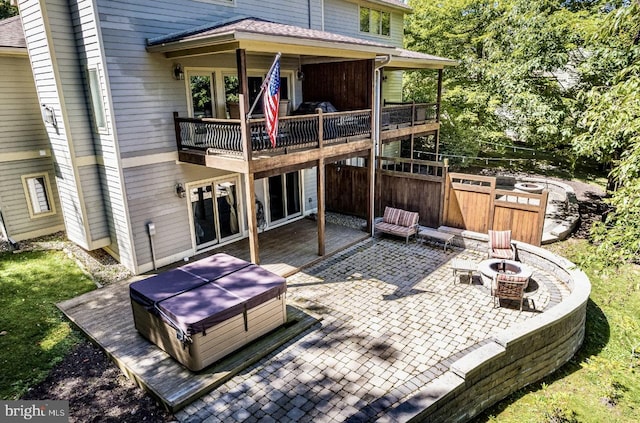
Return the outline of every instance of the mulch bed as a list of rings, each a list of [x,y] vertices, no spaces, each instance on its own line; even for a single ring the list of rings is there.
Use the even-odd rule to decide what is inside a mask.
[[[22,398],[26,400],[69,400],[69,422],[110,422],[114,423],[131,422],[166,422],[172,420],[172,416],[151,397],[124,376],[120,370],[110,361],[102,350],[88,341],[83,341],[58,364],[43,382],[29,390]]]

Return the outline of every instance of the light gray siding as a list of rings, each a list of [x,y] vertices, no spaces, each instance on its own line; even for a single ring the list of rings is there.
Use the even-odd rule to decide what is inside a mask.
[[[304,180],[304,188],[303,192],[304,210],[306,212],[317,209],[317,166],[312,168],[303,170]]]
[[[58,231],[63,223],[61,214],[57,188],[55,183],[53,165],[50,158],[25,160],[6,162],[0,162],[0,207],[8,235],[18,241],[29,238],[34,234],[43,235]],[[31,218],[27,202],[29,201],[22,182],[22,176],[30,174],[46,174],[51,184],[51,191],[49,197],[53,204],[57,213],[41,217]],[[0,137],[0,145],[2,140]]]
[[[384,72],[385,79],[382,83],[382,99],[387,101],[394,102],[399,102],[403,101],[402,80],[403,76],[403,71],[393,71],[389,72]]]
[[[48,19],[51,24],[51,32],[54,42],[53,48],[54,56],[58,70],[59,85],[61,89],[68,122],[67,135],[72,143],[73,154],[77,157],[88,156],[93,156],[95,152],[93,141],[92,128],[88,116],[89,105],[86,100],[83,71],[79,63],[78,50],[69,8],[66,1],[46,1]]]
[[[215,178],[225,174],[220,171],[189,165],[177,165],[172,162],[165,162],[156,164],[125,169],[125,180],[127,188],[127,200],[129,205],[131,225],[138,266],[144,266],[151,263],[151,255],[150,242],[147,229],[147,223],[152,222],[156,225],[155,248],[156,259],[160,261],[176,254],[192,250],[191,230],[188,212],[188,196],[182,199],[176,195],[176,184],[199,180],[205,180]]]
[[[94,177],[91,189],[92,194],[85,193],[85,200],[100,193],[104,211],[104,220],[101,219],[97,210],[89,210],[92,236],[102,235],[111,239],[111,243],[108,247],[111,253],[118,257],[122,264],[134,271],[136,270],[135,254],[131,237],[124,185],[119,163],[119,150],[117,145],[107,72],[105,61],[101,47],[101,33],[98,24],[97,12],[94,0],[77,0],[69,3],[78,53],[78,57],[84,88],[84,93],[90,117],[89,124],[91,129],[95,155],[102,158],[102,164],[90,170]],[[104,109],[106,129],[100,131],[95,124],[93,110],[88,107],[91,103],[91,95],[88,74],[88,69],[96,69],[99,79],[99,99]]]
[[[0,56],[0,111],[0,152],[5,153],[30,151],[49,148],[48,141],[42,120],[41,112],[29,63],[28,57],[10,56]]]
[[[325,18],[325,31],[366,39],[398,47],[402,47],[404,34],[403,21],[404,17],[403,13],[389,9],[385,9],[381,6],[375,5],[370,5],[372,9],[391,11],[390,36],[384,36],[360,32],[359,19],[359,5],[354,3],[345,2],[340,0],[324,0],[325,10],[324,14]]]
[[[102,185],[100,179],[100,174],[97,166],[85,166],[77,168],[79,177],[82,182],[83,194],[88,222],[90,230],[91,239],[96,240],[109,237],[109,228],[105,212],[106,208],[103,199]]]
[[[122,157],[127,157],[175,150],[175,138],[171,115],[175,110],[184,116],[187,111],[184,82],[168,79],[174,62],[146,52],[146,39],[239,16],[252,16],[305,27],[309,25],[308,2],[304,0],[291,1],[286,3],[277,0],[257,1],[237,1],[235,7],[226,7],[219,2],[211,3],[192,1],[153,1],[153,13],[150,13],[148,6],[127,1],[112,1],[98,0],[101,30],[107,64],[118,142]],[[214,67],[227,66],[235,69],[235,56],[229,55],[225,58],[219,57],[197,60],[180,60],[183,67],[193,65]],[[269,58],[260,67],[267,69]],[[290,65],[293,70],[297,69],[298,63]],[[319,7],[313,4],[311,9]]]
[[[213,3],[193,1],[154,1],[152,14],[148,6],[125,1],[111,1],[97,0],[100,19],[100,29],[106,59],[105,73],[110,91],[114,135],[117,139],[120,158],[146,157],[151,154],[175,152],[175,137],[172,114],[175,110],[183,116],[187,114],[186,81],[176,81],[170,77],[174,61],[145,52],[146,39],[238,16],[251,16],[304,27],[309,26],[308,2],[304,0],[286,2],[278,1],[237,1],[234,7],[226,7],[219,2]],[[156,237],[156,258],[160,260],[192,248],[186,200],[178,198],[174,193],[175,182],[187,183],[216,176],[217,172],[192,166],[179,165],[174,162],[166,162],[153,165],[123,169],[127,207],[137,265],[144,266],[151,262],[151,253],[146,224],[153,220],[158,230]],[[231,55],[179,59],[184,68],[225,68],[236,70],[235,56]],[[248,69],[267,70],[272,59],[267,57],[257,58],[248,56]],[[311,25],[319,28],[321,13],[319,2],[311,2]],[[282,60],[282,71],[298,69],[298,60]],[[296,102],[301,102],[299,86],[292,87],[292,93],[298,93]]]
[[[56,114],[57,126],[47,125],[47,131],[55,162],[56,179],[68,238],[88,249],[93,249],[104,245],[104,238],[94,238],[92,234],[103,235],[107,224],[103,198],[95,196],[96,188],[100,185],[97,179],[97,164],[87,164],[82,172],[91,176],[86,179],[90,204],[84,199],[84,182],[76,165],[77,158],[94,156],[93,134],[89,118],[82,71],[78,60],[77,47],[68,2],[63,0],[52,0],[45,2],[33,0],[22,0],[20,4],[21,15],[35,82],[40,102],[52,108]]]
[[[60,209],[52,159],[47,155],[49,145],[30,67],[28,56],[8,56],[0,55],[0,128],[0,206],[8,236],[18,241],[28,238],[34,234],[43,235],[58,231],[63,223]],[[47,174],[51,189],[48,195],[57,213],[31,219],[29,214],[28,199],[23,186],[22,176],[32,174]]]

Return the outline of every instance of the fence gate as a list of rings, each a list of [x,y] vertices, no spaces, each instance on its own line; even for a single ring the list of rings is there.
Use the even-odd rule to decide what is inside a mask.
[[[488,229],[499,230],[511,230],[513,239],[537,246],[541,245],[548,194],[546,190],[541,194],[533,194],[496,188],[496,178],[456,173],[448,173],[444,207],[443,225],[487,234]]]

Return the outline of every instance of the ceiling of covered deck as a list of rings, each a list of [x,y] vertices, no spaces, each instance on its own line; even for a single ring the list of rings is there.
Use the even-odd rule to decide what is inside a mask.
[[[401,49],[382,43],[328,32],[272,22],[254,18],[236,18],[154,38],[147,40],[147,52],[163,54],[166,58],[173,59],[233,52],[238,49],[242,49],[251,54],[272,55],[279,52],[285,56],[294,56],[301,65],[351,60],[391,58],[385,66],[391,70],[410,69],[438,69],[457,64],[452,60]]]

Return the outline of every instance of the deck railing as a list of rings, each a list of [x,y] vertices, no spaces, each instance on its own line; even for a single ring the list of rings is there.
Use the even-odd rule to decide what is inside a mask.
[[[317,148],[321,145],[327,145],[361,139],[371,138],[371,110],[326,113],[319,112],[311,115],[279,117],[279,131],[274,147],[267,134],[264,119],[251,119],[247,121],[247,135],[250,139],[250,144],[243,140],[242,119],[183,118],[174,113],[174,118],[177,146],[178,150],[199,150],[214,154],[225,154],[240,157],[244,156],[245,145],[250,145],[252,152],[268,152],[272,153],[289,152],[298,149]],[[395,104],[388,103],[382,110],[381,130],[385,131],[437,121],[438,105],[434,103],[411,103]]]
[[[396,157],[390,157],[378,156],[378,165],[381,170],[385,171],[405,173],[430,177],[437,177],[441,178],[445,173],[444,169],[447,165],[443,162],[439,162],[422,160]]]
[[[437,103],[398,103],[386,102],[382,110],[381,125],[382,131],[390,127],[407,126],[431,122],[438,122],[438,114],[439,112]]]
[[[249,137],[252,152],[270,152],[291,151],[296,149],[317,148],[321,145],[328,145],[356,140],[371,138],[371,110],[355,111],[280,117],[278,135],[274,147],[266,131],[265,119],[250,119],[247,123],[247,133]],[[178,150],[201,150],[212,154],[220,153],[243,157],[245,143],[243,139],[242,120],[234,119],[205,119],[183,118],[174,113],[174,118],[177,146]]]

